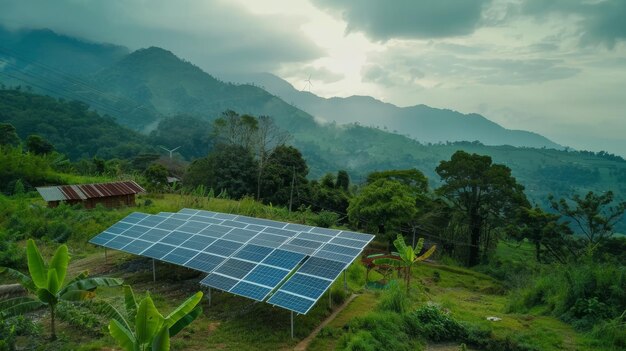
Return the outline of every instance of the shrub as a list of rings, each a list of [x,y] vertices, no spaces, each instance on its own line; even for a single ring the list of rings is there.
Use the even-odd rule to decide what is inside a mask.
[[[464,337],[467,333],[464,327],[436,305],[428,304],[413,311],[405,316],[405,322],[409,335],[428,339],[434,341],[447,341],[458,340]]]
[[[403,289],[399,285],[396,281],[391,281],[388,286],[381,296],[378,308],[383,311],[387,311],[402,314],[406,313],[410,307],[409,301]]]
[[[406,332],[402,320],[402,316],[396,313],[386,312],[372,313],[364,317],[358,317],[353,319],[347,324],[347,328],[351,333],[346,334],[340,341],[339,345],[339,349],[348,350],[410,350],[414,349]]]

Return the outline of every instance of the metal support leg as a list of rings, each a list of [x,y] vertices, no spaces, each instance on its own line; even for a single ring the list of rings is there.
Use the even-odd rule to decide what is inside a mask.
[[[345,269],[343,273],[344,281],[344,289],[347,293],[348,290],[347,281],[346,275],[346,271]]]
[[[212,302],[211,291],[211,287],[209,287],[208,290],[208,302],[210,308]]]
[[[152,263],[153,277],[153,282],[156,282],[156,274],[155,259],[152,259]]]
[[[108,252],[106,247],[105,246],[104,250],[105,264],[108,264]]]
[[[293,340],[294,336],[294,313],[295,312],[291,311],[291,337]]]

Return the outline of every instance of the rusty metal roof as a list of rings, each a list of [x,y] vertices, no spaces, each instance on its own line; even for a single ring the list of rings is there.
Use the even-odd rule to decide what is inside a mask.
[[[37,187],[36,189],[44,199],[46,201],[83,200],[93,198],[127,195],[140,193],[146,191],[134,181],[121,181],[119,182],[73,185],[66,185],[46,187]]]

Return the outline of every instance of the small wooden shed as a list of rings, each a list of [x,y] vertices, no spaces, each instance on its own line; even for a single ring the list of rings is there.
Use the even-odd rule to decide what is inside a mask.
[[[43,187],[37,187],[36,189],[48,204],[48,207],[57,207],[61,201],[70,204],[83,204],[85,208],[94,208],[97,204],[101,204],[106,207],[111,208],[123,206],[135,206],[135,195],[146,191],[134,181],[120,181],[118,182],[90,184],[72,185],[67,185]]]

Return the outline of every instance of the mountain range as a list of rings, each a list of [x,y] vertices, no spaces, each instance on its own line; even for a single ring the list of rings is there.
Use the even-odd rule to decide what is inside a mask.
[[[423,143],[432,143],[462,141],[478,141],[486,145],[505,145],[542,148],[541,147],[560,149],[562,146],[536,133],[525,131],[507,129],[479,114],[463,114],[453,110],[433,108],[425,105],[418,105],[407,107],[400,107],[381,101],[369,96],[359,96],[323,98],[310,92],[297,90],[288,82],[270,73],[253,74],[229,76],[230,80],[240,83],[251,83],[261,87],[315,116],[318,121],[342,124],[357,123],[399,133]]]
[[[309,176],[313,178],[341,169],[348,170],[354,182],[362,181],[367,173],[375,170],[416,168],[428,175],[431,187],[438,186],[439,178],[434,170],[440,161],[447,159],[458,149],[491,156],[495,162],[507,165],[526,188],[528,196],[536,203],[546,205],[547,195],[566,196],[576,192],[613,190],[619,199],[626,195],[626,161],[613,155],[566,150],[542,136],[528,132],[508,130],[476,114],[464,115],[453,111],[436,109],[421,105],[401,108],[367,97],[332,98],[327,99],[297,90],[277,77],[264,74],[239,78],[252,84],[229,83],[219,79],[165,49],[154,47],[133,51],[115,45],[93,43],[43,30],[12,32],[0,30],[0,83],[9,86],[21,85],[40,93],[60,98],[81,100],[102,114],[112,116],[119,124],[146,134],[156,129],[162,134],[169,132],[158,128],[160,121],[166,119],[170,124],[186,116],[197,117],[209,129],[212,121],[224,111],[230,109],[240,113],[271,116],[282,129],[289,131],[292,136],[291,143],[303,153],[311,170]],[[189,159],[198,156],[181,147],[180,154]],[[338,123],[318,123],[315,118],[333,121]],[[230,76],[223,79],[238,82]]]

